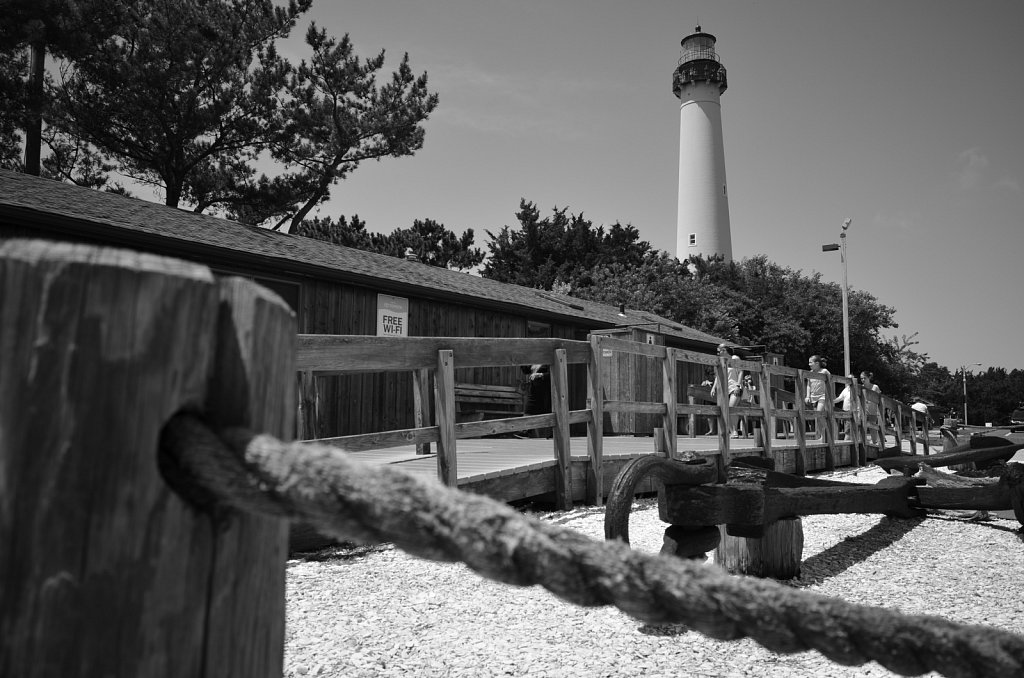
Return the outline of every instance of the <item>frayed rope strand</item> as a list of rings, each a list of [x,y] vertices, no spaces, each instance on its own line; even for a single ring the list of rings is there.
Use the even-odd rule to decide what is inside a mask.
[[[611,605],[648,624],[681,624],[721,641],[749,637],[773,652],[786,653],[814,650],[842,665],[858,665],[873,661],[901,675],[919,675],[932,670],[953,678],[976,678],[1024,675],[1024,637],[989,627],[959,624],[934,616],[900,614],[883,608],[856,605],[763,580],[730,576],[721,569],[672,557],[635,552],[623,543],[596,541],[569,529],[530,518],[493,499],[444,487],[439,482],[421,479],[389,466],[373,466],[351,459],[341,450],[309,443],[287,443],[235,428],[215,434],[197,419],[183,414],[167,425],[162,446],[203,490],[236,509],[286,517],[308,523],[327,536],[360,543],[390,542],[413,555],[436,561],[461,562],[484,577],[519,586],[541,585],[559,597],[581,606]],[[211,463],[210,457],[229,458],[226,462]]]

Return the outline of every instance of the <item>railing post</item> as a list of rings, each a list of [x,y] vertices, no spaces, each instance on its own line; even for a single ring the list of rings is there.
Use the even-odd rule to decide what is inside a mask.
[[[863,456],[863,445],[865,440],[863,426],[863,399],[861,385],[854,379],[848,387],[851,391],[850,400],[850,418],[848,426],[852,445],[850,449],[850,465],[855,467],[864,465]]]
[[[720,453],[718,464],[720,477],[726,477],[726,468],[731,461],[730,444],[730,437],[732,430],[729,408],[729,401],[728,372],[726,360],[723,356],[719,356],[715,371],[718,384],[716,391],[716,401],[719,408],[718,427],[718,436]]]
[[[163,257],[66,243],[10,241],[0,244],[0,418],[0,475],[4,480],[4,510],[0,512],[0,636],[0,673],[13,676],[280,676],[283,669],[286,521],[199,509],[172,490],[173,467],[160,465],[157,445],[165,422],[180,409],[200,410],[214,426],[240,425],[287,439],[293,435],[295,409],[295,317],[277,297],[251,283],[228,282],[221,292],[208,268]]]
[[[917,456],[917,438],[916,434],[917,430],[917,420],[919,413],[911,407],[909,419],[910,420],[909,439],[911,454]],[[900,409],[902,410],[902,405]]]
[[[806,392],[804,372],[799,369],[794,380],[795,406],[797,416],[793,426],[798,448],[795,453],[795,475],[806,476],[806,425],[807,421],[806,410]]]
[[[825,388],[825,402],[824,423],[819,431],[825,444],[825,470],[832,473],[835,469],[836,448],[835,443],[837,424],[834,414],[834,388],[832,375],[828,374],[824,376]]]
[[[776,424],[774,413],[774,404],[771,397],[770,374],[767,363],[762,363],[759,379],[759,398],[763,414],[761,429],[761,445],[763,449],[762,456],[768,459],[774,459],[772,448],[775,436]]]
[[[311,371],[297,372],[298,392],[298,408],[297,439],[302,440],[311,440],[319,437],[319,395],[317,387],[315,373]]]
[[[590,353],[587,370],[587,379],[588,397],[591,413],[587,428],[588,454],[589,459],[587,479],[586,502],[597,507],[603,504],[603,407],[604,397],[601,364],[601,344],[599,335],[589,335]]]
[[[430,371],[426,367],[412,371],[413,379],[414,426],[418,428],[429,426],[431,421],[430,402]],[[430,443],[417,443],[416,448],[416,455],[430,454]]]
[[[573,502],[573,496],[571,476],[568,388],[566,349],[559,348],[554,350],[550,369],[551,381],[550,385],[552,412],[555,416],[555,425],[552,430],[552,436],[556,461],[555,468],[555,493],[556,509],[561,510],[571,509]]]
[[[437,368],[435,374],[435,410],[439,436],[437,460],[439,481],[450,487],[457,487],[457,462],[455,428],[454,359],[452,350],[443,349],[438,351]]]
[[[903,428],[903,418],[902,403],[893,399],[895,406],[895,424],[894,434],[896,441],[896,447],[900,450],[902,450]]]
[[[922,436],[923,455],[930,455],[929,432],[931,421],[931,412],[929,411],[923,413]]]
[[[666,406],[666,412],[663,419],[663,427],[666,446],[665,455],[670,458],[676,458],[678,453],[677,446],[677,412],[676,405],[677,401],[676,372],[677,366],[675,349],[665,347],[666,355],[662,362],[663,400]]]
[[[688,436],[691,438],[696,438],[697,434],[696,430],[697,426],[697,415],[691,412],[688,417]],[[694,397],[690,394],[688,388],[687,397],[687,401],[690,406],[695,405],[696,402]]]

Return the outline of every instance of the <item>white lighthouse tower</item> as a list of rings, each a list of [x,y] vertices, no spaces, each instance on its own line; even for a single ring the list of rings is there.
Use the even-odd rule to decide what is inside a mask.
[[[720,96],[727,88],[726,70],[715,51],[716,38],[697,27],[695,32],[681,40],[682,52],[673,76],[673,92],[680,100],[680,140],[677,227],[677,258],[681,260],[716,254],[724,255],[725,261],[732,261],[732,250],[721,116]]]

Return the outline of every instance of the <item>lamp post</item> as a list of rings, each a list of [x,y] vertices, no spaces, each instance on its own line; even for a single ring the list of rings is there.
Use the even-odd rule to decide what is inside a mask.
[[[967,395],[966,372],[966,365],[962,365],[961,369],[962,369],[963,396],[964,404],[964,426],[967,426],[967,414],[968,410],[967,405]],[[980,366],[982,363],[973,363],[972,366]]]
[[[851,374],[850,357],[849,326],[848,293],[847,256],[846,243],[847,231],[853,220],[848,218],[843,221],[840,243],[827,244],[822,246],[822,252],[840,250],[843,272],[842,297],[844,354],[844,376]]]

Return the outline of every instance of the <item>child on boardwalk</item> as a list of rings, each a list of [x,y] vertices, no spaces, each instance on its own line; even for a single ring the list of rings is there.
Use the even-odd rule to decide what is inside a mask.
[[[819,412],[824,411],[826,406],[826,384],[823,378],[808,377],[806,384],[806,402],[808,406]],[[812,355],[808,362],[810,371],[822,375],[830,375],[830,373],[825,367],[826,363],[825,359],[818,355]],[[818,434],[819,438],[821,434],[819,430]]]

